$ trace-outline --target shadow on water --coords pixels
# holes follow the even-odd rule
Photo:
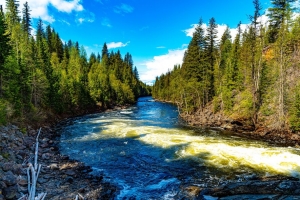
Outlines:
[[[180,191],[180,186],[184,184],[199,184],[199,180],[204,179],[203,174],[207,173],[207,168],[191,158],[180,158],[176,157],[176,151],[184,148],[189,144],[181,144],[166,148],[162,148],[143,143],[135,138],[113,138],[109,139],[97,139],[93,141],[73,141],[70,146],[74,149],[80,149],[80,151],[68,151],[62,150],[62,153],[69,155],[71,159],[76,159],[85,163],[93,168],[95,173],[99,173],[104,175],[105,179],[118,186],[121,197],[134,197],[138,199],[146,199],[153,198],[157,199],[169,193],[175,194]],[[209,156],[209,152],[200,156],[203,157]],[[66,145],[62,143],[60,148],[66,148]]]

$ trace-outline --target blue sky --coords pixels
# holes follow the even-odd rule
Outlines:
[[[227,25],[232,29],[232,34],[240,20],[246,26],[249,22],[248,16],[253,13],[253,7],[252,0],[230,0],[226,1],[222,0],[67,0],[27,0],[31,10],[31,15],[33,19],[33,28],[35,28],[37,19],[41,18],[45,24],[50,24],[59,33],[62,40],[67,41],[70,39],[73,41],[78,41],[80,45],[84,46],[88,54],[92,52],[101,52],[104,42],[106,42],[110,50],[116,51],[120,50],[123,56],[128,52],[132,55],[134,64],[138,69],[141,80],[148,83],[152,81],[158,76],[172,68],[176,64],[181,64],[184,51],[190,41],[194,26],[199,20],[201,16],[206,24],[212,16],[219,25],[219,34],[221,35]],[[270,6],[270,0],[260,0],[264,11]],[[0,0],[0,4],[4,5],[6,0]],[[19,0],[21,6],[26,0]]]

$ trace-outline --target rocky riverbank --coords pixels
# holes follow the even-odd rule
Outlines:
[[[261,122],[256,124],[256,128],[251,121],[242,119],[237,119],[231,118],[225,115],[221,112],[214,113],[213,111],[212,105],[209,105],[202,110],[190,115],[188,114],[181,114],[181,118],[190,126],[195,127],[201,127],[212,128],[224,130],[228,132],[229,134],[252,139],[260,140],[284,146],[293,146],[300,147],[300,135],[287,130],[285,131],[279,131],[271,128]]]
[[[181,192],[177,195],[176,199],[188,198],[192,199],[207,200],[205,199],[214,200],[250,200],[296,200],[300,199],[300,184],[299,179],[295,178],[275,177],[253,178],[240,182],[234,182],[223,185],[219,187],[213,188],[203,188],[196,186],[183,186]]]
[[[178,199],[185,198],[205,200],[206,199],[212,200],[216,199],[225,200],[247,200],[245,199],[259,200],[263,199],[270,200],[276,199],[277,200],[289,200],[300,199],[300,183],[299,178],[291,177],[272,176],[270,177],[257,177],[256,176],[237,182],[233,182],[227,183],[215,188],[205,188],[194,185],[188,185],[182,186],[181,190],[177,196]],[[250,121],[233,119],[225,115],[220,112],[216,113],[212,113],[212,108],[208,106],[204,110],[197,112],[192,115],[185,114],[181,114],[182,120],[189,126],[197,128],[210,128],[222,130],[226,133],[242,137],[265,141],[274,144],[282,146],[292,146],[298,148],[300,144],[300,135],[296,133],[292,133],[291,131],[277,131],[260,124],[258,124],[255,128]]]
[[[41,172],[37,181],[37,193],[46,192],[47,194],[45,199],[75,199],[77,195],[81,199],[113,199],[116,189],[117,188],[104,181],[102,176],[94,176],[89,173],[93,170],[79,161],[71,160],[66,156],[59,155],[57,135],[48,127],[43,127],[39,139],[38,163],[42,165]],[[28,193],[27,189],[28,185],[27,170],[27,166],[29,162],[33,162],[36,138],[38,131],[28,127],[27,130],[21,130],[14,125],[0,126],[0,200],[5,199],[17,199]]]

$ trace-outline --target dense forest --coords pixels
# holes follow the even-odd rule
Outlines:
[[[235,120],[248,120],[254,127],[263,126],[275,130],[285,130],[300,131],[300,17],[294,16],[293,4],[296,0],[271,0],[272,6],[267,11],[268,21],[265,25],[261,22],[262,10],[259,0],[253,0],[254,12],[250,17],[251,22],[244,31],[239,23],[237,27],[238,32],[235,38],[231,38],[230,28],[226,29],[219,41],[217,37],[217,25],[215,19],[211,18],[206,30],[201,18],[199,22],[183,58],[183,65],[174,66],[174,69],[156,78],[153,90],[153,96],[157,99],[174,102],[179,106],[182,115],[192,115],[208,108],[215,113],[220,113]]]
[[[42,19],[38,21],[35,34],[32,33],[32,24],[28,3],[24,4],[22,12],[19,11],[19,6],[17,0],[6,0],[6,10],[5,13],[0,5],[0,125],[17,118],[20,121],[28,121],[32,122],[44,119],[51,113],[55,115],[78,113],[87,109],[102,108],[108,108],[115,105],[121,105],[133,103],[140,96],[149,95],[151,89],[140,81],[137,68],[133,66],[132,56],[128,53],[122,58],[120,52],[109,52],[106,44],[104,44],[101,54],[91,54],[88,59],[84,48],[79,46],[78,42],[70,41],[63,43],[59,35],[50,25],[44,26]]]

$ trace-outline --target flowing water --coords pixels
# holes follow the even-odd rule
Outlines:
[[[204,187],[210,187],[220,185],[232,181],[240,181],[255,176],[283,175],[287,176],[300,177],[300,150],[296,148],[278,147],[262,142],[236,137],[221,131],[213,130],[192,129],[181,126],[179,122],[177,108],[171,104],[156,102],[150,97],[140,98],[135,106],[125,109],[90,115],[69,120],[63,123],[59,130],[61,134],[60,149],[61,153],[83,162],[92,167],[95,173],[102,173],[106,180],[118,186],[119,192],[116,199],[173,199],[183,185],[194,185]]]

